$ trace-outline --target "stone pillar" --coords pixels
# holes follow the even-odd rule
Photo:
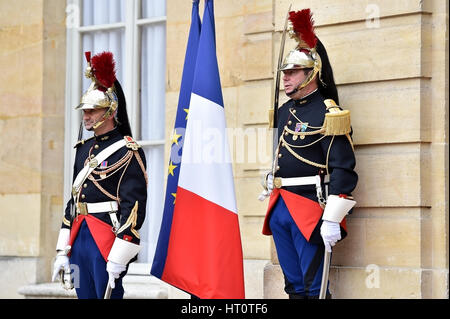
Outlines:
[[[0,58],[0,142],[2,146],[0,153],[0,233],[0,261],[2,289],[0,293],[0,298],[18,298],[17,289],[22,285],[50,280],[50,266],[62,213],[64,116],[65,60],[65,1],[51,0],[38,0],[30,1],[0,1],[0,46],[2,50]]]

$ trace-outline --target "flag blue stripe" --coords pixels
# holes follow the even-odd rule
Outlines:
[[[202,31],[200,36],[200,40],[195,70],[194,81],[192,91],[193,92],[224,107],[218,64],[216,54],[215,28],[213,0],[205,0],[205,9],[202,24]]]
[[[180,162],[182,154],[182,146],[186,125],[186,118],[187,114],[185,109],[189,109],[190,100],[192,89],[201,29],[201,24],[199,14],[199,0],[195,0],[192,7],[191,22],[186,52],[176,116],[175,125],[175,129],[177,134],[181,135],[178,141],[178,145],[172,144],[170,162],[178,167],[173,170],[174,175],[168,175],[164,207],[160,232],[153,262],[151,272],[152,275],[161,278],[164,270],[173,216],[174,204],[174,197],[172,194],[177,192]]]

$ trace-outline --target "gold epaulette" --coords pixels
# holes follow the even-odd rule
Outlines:
[[[327,111],[325,115],[325,119],[324,121],[323,128],[325,131],[324,135],[345,135],[350,133],[351,129],[350,110],[343,110],[336,104],[334,100],[328,99],[324,101]]]
[[[133,151],[137,151],[141,146],[130,136],[124,136],[124,138],[126,142],[126,147],[133,150]]]
[[[74,148],[76,148],[81,145],[82,145],[86,142],[94,138],[94,137],[94,136],[87,139],[78,141],[74,146]]]

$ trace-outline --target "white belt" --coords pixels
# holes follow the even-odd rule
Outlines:
[[[80,202],[77,203],[77,210],[79,214],[83,215],[99,213],[109,213],[110,218],[114,228],[117,229],[119,228],[120,224],[117,218],[116,213],[118,210],[118,205],[116,201],[109,201],[107,202],[90,203]]]
[[[87,213],[93,214],[98,213],[118,211],[118,205],[116,201],[108,201],[108,202],[88,203],[86,203]]]
[[[274,188],[280,188],[286,186],[296,186],[311,185],[315,185],[318,200],[321,207],[324,208],[326,203],[326,199],[328,195],[328,188],[326,184],[326,193],[325,198],[323,197],[321,183],[321,178],[318,174],[314,176],[300,177],[284,178],[278,177],[274,178]],[[325,175],[324,179],[324,183],[329,183],[329,175]]]
[[[278,177],[274,178],[274,186],[275,188],[279,188],[287,186],[295,186],[312,185],[316,185],[316,186],[321,184],[321,179],[319,175],[314,175],[316,176],[298,177],[284,178]],[[323,182],[328,183],[329,181],[329,175],[326,175]]]

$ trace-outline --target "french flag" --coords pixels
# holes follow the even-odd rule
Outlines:
[[[205,0],[203,22],[201,28],[198,13],[198,1],[193,2],[191,26],[185,60],[170,162],[164,212],[160,234],[152,267],[151,274],[178,288],[203,299],[234,299],[245,298],[244,290],[243,259],[231,161],[227,139],[224,107],[216,51],[213,0]],[[184,103],[186,90],[190,90],[188,112]],[[183,117],[186,123],[185,130],[179,128],[181,123],[177,123]],[[173,161],[174,158],[181,159],[179,163]]]

